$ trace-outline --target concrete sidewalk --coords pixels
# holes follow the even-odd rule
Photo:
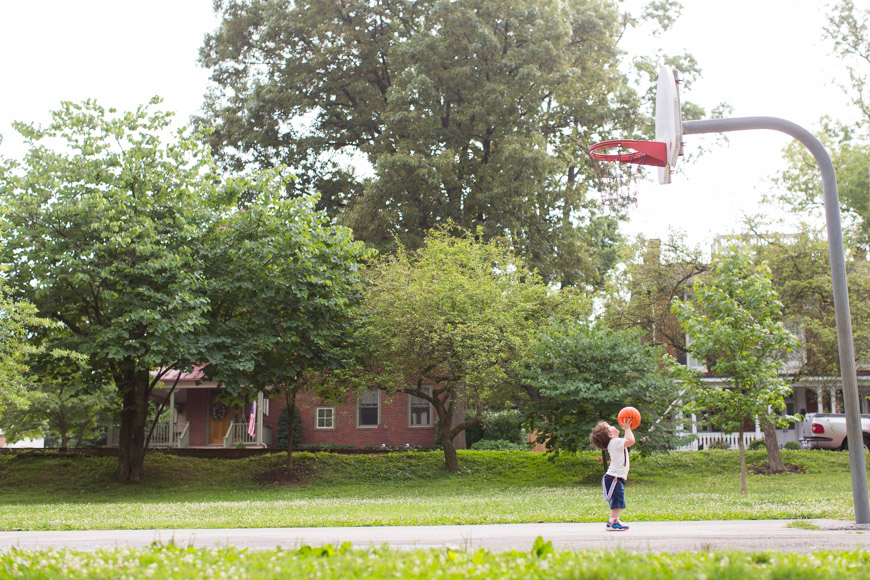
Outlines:
[[[455,549],[501,551],[512,550],[529,551],[538,535],[550,541],[556,549],[575,550],[623,550],[635,552],[669,552],[721,550],[807,552],[823,549],[847,550],[854,549],[870,549],[870,527],[842,521],[826,520],[808,521],[819,528],[810,530],[788,526],[792,520],[742,520],[736,521],[664,522],[627,522],[632,529],[624,532],[606,532],[603,523],[582,523],[368,527],[124,530],[21,532],[0,532],[0,551],[12,548],[33,549],[68,548],[79,550],[125,547],[145,547],[153,543],[174,544],[184,547],[208,548],[232,546],[252,549],[297,548],[303,545],[316,546],[349,542],[358,547],[387,545],[399,549],[451,547]]]

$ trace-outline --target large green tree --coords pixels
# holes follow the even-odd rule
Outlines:
[[[797,339],[782,325],[782,305],[778,299],[766,265],[753,265],[750,250],[735,245],[716,257],[709,276],[695,280],[691,296],[687,301],[673,300],[673,310],[691,340],[689,352],[699,360],[705,362],[708,369],[722,384],[702,383],[697,375],[687,374],[691,395],[690,408],[711,414],[712,421],[724,430],[735,431],[739,434],[741,493],[746,493],[745,447],[743,441],[744,425],[757,419],[765,426],[765,439],[771,471],[784,471],[772,424],[782,419],[768,412],[782,412],[785,407],[784,399],[791,389],[781,375],[783,354],[797,346]]]
[[[806,230],[800,234],[791,236],[771,235],[757,238],[766,239],[766,243],[754,246],[758,257],[768,265],[776,292],[783,305],[783,318],[802,334],[802,351],[796,378],[803,376],[839,376],[839,356],[827,242],[823,233]],[[870,264],[862,260],[849,259],[846,263],[856,360],[863,362],[870,360]]]
[[[866,258],[870,253],[870,182],[868,178],[870,151],[870,89],[867,82],[870,71],[870,9],[851,0],[837,0],[829,3],[826,10],[827,18],[823,28],[825,38],[832,44],[836,53],[849,72],[849,81],[844,90],[858,112],[857,122],[850,120],[846,122],[827,118],[822,119],[820,139],[829,151],[836,170],[841,210],[851,219],[846,224],[846,234]],[[823,206],[821,180],[817,165],[812,157],[803,146],[795,142],[786,147],[785,154],[788,166],[778,177],[786,192],[778,197],[792,210],[801,214],[810,209],[819,209]]]
[[[528,407],[529,426],[546,445],[548,450],[574,452],[588,448],[589,434],[599,421],[608,421],[615,426],[619,409],[630,405],[639,409],[644,417],[641,426],[636,432],[638,440],[648,450],[666,448],[674,443],[672,412],[679,396],[679,387],[674,375],[674,359],[663,358],[662,348],[642,344],[643,332],[636,330],[613,330],[600,323],[573,323],[554,325],[543,333],[537,343],[524,379],[542,395]]]
[[[588,146],[616,132],[625,137],[647,128],[640,101],[620,66],[622,54],[616,43],[630,19],[608,0],[506,0],[227,0],[214,3],[223,22],[206,40],[200,56],[214,83],[206,98],[201,124],[215,128],[208,138],[227,167],[288,165],[300,176],[290,193],[320,191],[324,208],[354,230],[356,237],[382,250],[393,250],[397,240],[411,250],[420,247],[427,231],[449,220],[488,239],[506,238],[546,280],[568,285],[598,286],[616,258],[617,219],[599,212],[596,195],[588,196],[598,177],[585,151]],[[648,13],[667,23],[675,12],[657,3]],[[688,79],[695,71],[693,60],[684,61]]]
[[[551,319],[575,315],[588,306],[569,291],[554,292],[501,242],[478,242],[471,236],[437,230],[426,238],[424,246],[414,253],[400,246],[395,254],[382,257],[372,268],[364,302],[367,319],[361,329],[361,342],[368,353],[354,377],[360,388],[380,388],[387,392],[402,392],[430,401],[441,425],[441,440],[447,468],[453,472],[459,469],[454,438],[478,420],[482,410],[488,406],[504,408],[506,402],[514,402],[521,394],[518,387],[519,365],[528,355],[528,349],[541,326]],[[466,418],[465,408],[476,412]]]
[[[63,103],[46,128],[20,124],[15,126],[30,145],[25,159],[5,171],[0,184],[4,215],[3,261],[10,269],[10,281],[17,293],[30,299],[42,315],[61,321],[70,332],[62,344],[86,356],[93,367],[105,370],[116,385],[121,399],[120,480],[139,481],[143,475],[144,431],[150,394],[156,383],[149,371],[176,366],[194,358],[198,339],[205,327],[206,302],[198,291],[202,279],[191,258],[212,216],[201,200],[213,189],[213,178],[203,170],[208,168],[196,139],[182,136],[166,144],[161,137],[169,126],[169,114],[149,112],[145,106],[121,116],[90,101],[81,104]]]
[[[350,318],[344,306],[352,299],[353,276],[363,251],[346,230],[328,228],[326,216],[313,211],[313,200],[280,201],[284,181],[273,171],[254,178],[219,179],[205,146],[188,132],[170,133],[170,114],[145,107],[121,115],[89,101],[82,104],[64,103],[47,128],[16,125],[31,146],[23,162],[7,164],[0,178],[4,247],[0,253],[14,291],[30,300],[42,315],[61,322],[69,332],[58,335],[60,345],[86,356],[91,368],[103,373],[116,387],[121,401],[119,479],[136,482],[142,479],[150,396],[164,372],[207,362],[206,372],[226,388],[230,397],[241,396],[243,383],[257,389],[288,382],[307,364],[330,363],[332,345],[321,333],[335,330],[323,316],[331,310],[341,321]]]
[[[31,403],[30,390],[34,378],[28,363],[31,357],[39,352],[39,348],[32,341],[33,335],[39,328],[52,327],[54,323],[38,316],[35,306],[25,301],[14,299],[5,281],[0,278],[0,414],[10,407],[28,408]],[[0,423],[0,430],[5,426]]]
[[[316,380],[318,375],[343,367],[351,356],[348,351],[357,321],[356,309],[362,298],[361,270],[363,262],[372,255],[347,229],[333,226],[324,212],[315,210],[317,198],[286,199],[275,194],[282,192],[276,177],[267,173],[262,179],[272,179],[272,184],[235,185],[234,190],[263,192],[251,203],[246,203],[243,211],[235,212],[212,230],[200,253],[207,296],[210,305],[205,375],[224,386],[224,396],[238,400],[254,397],[258,391],[270,390],[272,396],[282,391],[291,417],[294,413],[297,393],[306,388],[334,394],[335,385]],[[292,431],[288,440],[287,468],[292,469]]]
[[[31,372],[31,379],[23,400],[10,402],[0,410],[0,424],[8,442],[28,437],[42,437],[55,434],[59,439],[61,448],[81,447],[86,438],[97,436],[99,430],[106,429],[105,419],[115,414],[116,394],[114,385],[106,380],[104,373],[92,372],[85,358],[69,352],[47,352],[43,350],[31,355],[28,359]],[[46,345],[55,341],[39,332],[40,341]]]
[[[682,235],[673,232],[664,240],[639,238],[624,247],[621,260],[622,267],[608,276],[608,283],[602,297],[604,306],[603,322],[612,328],[618,330],[642,330],[644,342],[666,345],[670,354],[684,360],[687,349],[685,334],[670,310],[670,303],[675,298],[682,298],[690,291],[694,278],[709,269],[708,261],[699,248],[689,246]]]

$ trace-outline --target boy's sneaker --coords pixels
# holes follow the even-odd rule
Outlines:
[[[607,531],[625,531],[629,529],[629,526],[623,525],[619,520],[615,520],[617,521],[607,523],[606,528]]]

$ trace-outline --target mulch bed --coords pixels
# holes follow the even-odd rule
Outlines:
[[[308,483],[314,474],[314,470],[310,467],[297,465],[290,471],[285,467],[277,468],[256,474],[253,479],[258,484],[276,487],[289,487],[301,485]]]
[[[769,464],[765,463],[766,464],[758,464],[748,465],[747,469],[753,473],[760,475],[771,475]],[[805,473],[805,469],[803,467],[789,463],[784,463],[784,467],[786,468],[786,472],[792,474],[798,474]]]

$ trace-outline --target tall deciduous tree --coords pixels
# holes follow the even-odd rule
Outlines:
[[[724,430],[737,431],[739,435],[741,494],[746,492],[745,446],[743,440],[744,425],[758,418],[763,423],[774,423],[778,419],[767,410],[782,412],[786,406],[784,400],[791,388],[779,374],[782,369],[781,355],[797,346],[797,339],[782,325],[782,306],[778,299],[767,266],[753,266],[748,249],[733,247],[716,257],[709,279],[699,278],[694,284],[691,298],[687,301],[675,300],[672,308],[691,340],[689,350],[694,357],[705,362],[710,372],[721,380],[724,386],[702,383],[696,375],[689,375],[692,395],[691,408],[710,413],[714,423]],[[765,439],[771,471],[784,471],[775,436],[769,437],[771,429],[765,428]]]
[[[783,317],[790,325],[801,330],[803,344],[797,376],[839,376],[839,356],[827,241],[822,233],[808,230],[796,236],[765,236],[767,243],[756,245],[757,256],[768,264],[774,286],[783,305]],[[856,360],[863,362],[870,360],[870,265],[867,261],[850,259],[846,263]]]
[[[616,131],[625,136],[638,132],[640,99],[621,70],[617,41],[628,21],[611,2],[592,0],[565,2],[557,0],[228,0],[215,3],[223,23],[205,42],[200,58],[215,82],[206,99],[202,123],[215,128],[209,140],[228,167],[288,165],[300,176],[290,193],[321,191],[323,207],[353,229],[356,236],[381,250],[394,250],[396,239],[410,249],[421,247],[425,232],[449,220],[488,239],[506,238],[546,280],[568,285],[598,286],[615,259],[616,219],[600,213],[596,200],[586,195],[597,180],[585,148]],[[667,18],[677,12],[666,9],[649,13]]]
[[[144,474],[145,430],[151,394],[164,372],[207,362],[207,371],[234,396],[241,393],[243,384],[262,390],[271,380],[285,386],[307,365],[331,362],[334,345],[322,332],[336,331],[328,316],[344,321],[349,317],[345,305],[353,301],[353,278],[363,251],[346,230],[328,228],[325,215],[313,211],[313,200],[279,201],[283,183],[273,171],[256,178],[218,179],[205,146],[186,132],[168,135],[170,115],[144,107],[121,115],[90,102],[79,105],[65,102],[46,129],[18,124],[18,130],[29,140],[30,150],[23,163],[9,165],[2,174],[0,196],[4,205],[2,261],[10,268],[10,282],[17,293],[30,299],[42,315],[62,322],[69,331],[63,345],[88,357],[89,365],[110,377],[121,397],[119,479],[138,482]]]
[[[516,399],[519,393],[515,380],[518,370],[515,366],[526,357],[527,349],[541,325],[551,318],[576,314],[581,304],[571,298],[572,292],[553,293],[511,250],[496,242],[479,242],[469,235],[458,237],[442,229],[427,236],[425,245],[414,253],[400,246],[395,254],[383,257],[371,268],[365,303],[368,318],[361,331],[361,342],[369,352],[365,372],[358,369],[354,376],[361,388],[380,388],[388,392],[402,392],[427,400],[433,405],[441,426],[441,440],[447,468],[455,472],[459,467],[454,438],[479,419],[479,411],[474,418],[466,419],[462,409],[482,410],[486,404],[495,405]]]
[[[42,351],[28,358],[32,376],[24,401],[11,402],[4,408],[0,409],[0,424],[8,442],[28,437],[59,436],[61,449],[65,449],[71,445],[80,448],[86,438],[97,435],[97,429],[105,428],[105,419],[116,414],[117,394],[113,384],[106,381],[102,373],[92,372],[85,358],[68,352]],[[41,342],[50,344],[59,342],[50,338],[43,338],[40,331]]]
[[[5,247],[1,257],[10,269],[10,280],[16,291],[31,300],[43,315],[62,322],[72,334],[65,344],[88,358],[92,367],[104,369],[117,386],[122,403],[119,469],[120,480],[140,481],[143,472],[145,426],[150,394],[156,383],[150,370],[171,367],[193,359],[198,340],[205,327],[206,302],[199,292],[201,277],[191,258],[212,216],[201,200],[213,190],[213,180],[202,148],[195,139],[183,136],[164,144],[170,115],[141,108],[121,116],[90,101],[81,104],[63,103],[46,128],[20,124],[15,126],[31,146],[23,162],[4,172],[2,190]]]
[[[820,138],[830,153],[836,170],[841,210],[854,220],[855,228],[848,228],[847,234],[852,233],[853,241],[866,259],[870,254],[870,165],[870,87],[867,82],[870,71],[870,8],[857,6],[854,0],[835,0],[826,7],[827,21],[824,26],[824,35],[832,44],[836,52],[849,71],[849,86],[843,88],[860,115],[857,123],[851,120],[844,122],[823,118]],[[815,161],[805,148],[794,142],[784,150],[789,166],[779,175],[779,181],[788,191],[779,198],[795,212],[822,208],[822,191],[820,175]]]
[[[296,397],[300,390],[326,388],[311,376],[343,367],[351,356],[348,351],[356,324],[356,309],[362,298],[362,286],[359,277],[363,261],[374,255],[345,228],[332,226],[325,212],[315,210],[316,198],[286,199],[274,194],[282,189],[271,175],[272,184],[235,184],[234,190],[263,192],[241,211],[228,216],[219,227],[212,229],[201,254],[205,288],[210,307],[205,374],[223,386],[227,397],[237,399],[255,396],[258,391],[274,388],[283,392],[290,417],[294,416]],[[288,442],[287,468],[292,469],[293,422]]]
[[[589,435],[595,425],[602,420],[616,424],[616,416],[621,408],[631,405],[639,409],[644,417],[640,428],[636,431],[638,439],[646,449],[664,448],[673,443],[673,420],[669,415],[679,395],[672,359],[663,358],[661,348],[642,344],[642,332],[635,330],[613,330],[600,323],[574,323],[552,326],[538,340],[525,379],[537,388],[542,397],[530,405],[528,414],[531,430],[538,433],[538,440],[545,441],[548,450],[575,452],[588,447]]]
[[[836,171],[840,209],[847,218],[845,229],[846,243],[860,251],[859,257],[866,260],[870,253],[870,182],[867,177],[870,172],[870,145],[853,127],[826,120],[819,138],[829,151]],[[821,176],[816,162],[806,148],[796,141],[785,147],[786,168],[777,177],[777,181],[785,191],[776,197],[786,208],[799,215],[809,211],[821,212],[824,207]]]
[[[622,262],[624,267],[610,276],[604,297],[604,312],[602,321],[615,330],[633,329],[643,331],[643,340],[650,343],[665,345],[678,360],[685,358],[686,348],[685,334],[670,310],[670,303],[675,298],[683,298],[690,290],[695,277],[708,270],[709,266],[700,249],[689,247],[681,235],[673,233],[665,240],[639,238],[625,248]]]
[[[26,301],[14,299],[5,281],[0,278],[0,413],[5,412],[8,407],[29,407],[31,400],[29,393],[33,380],[28,363],[30,357],[37,353],[39,349],[32,341],[33,333],[40,328],[53,326],[52,322],[38,316],[36,308]]]

